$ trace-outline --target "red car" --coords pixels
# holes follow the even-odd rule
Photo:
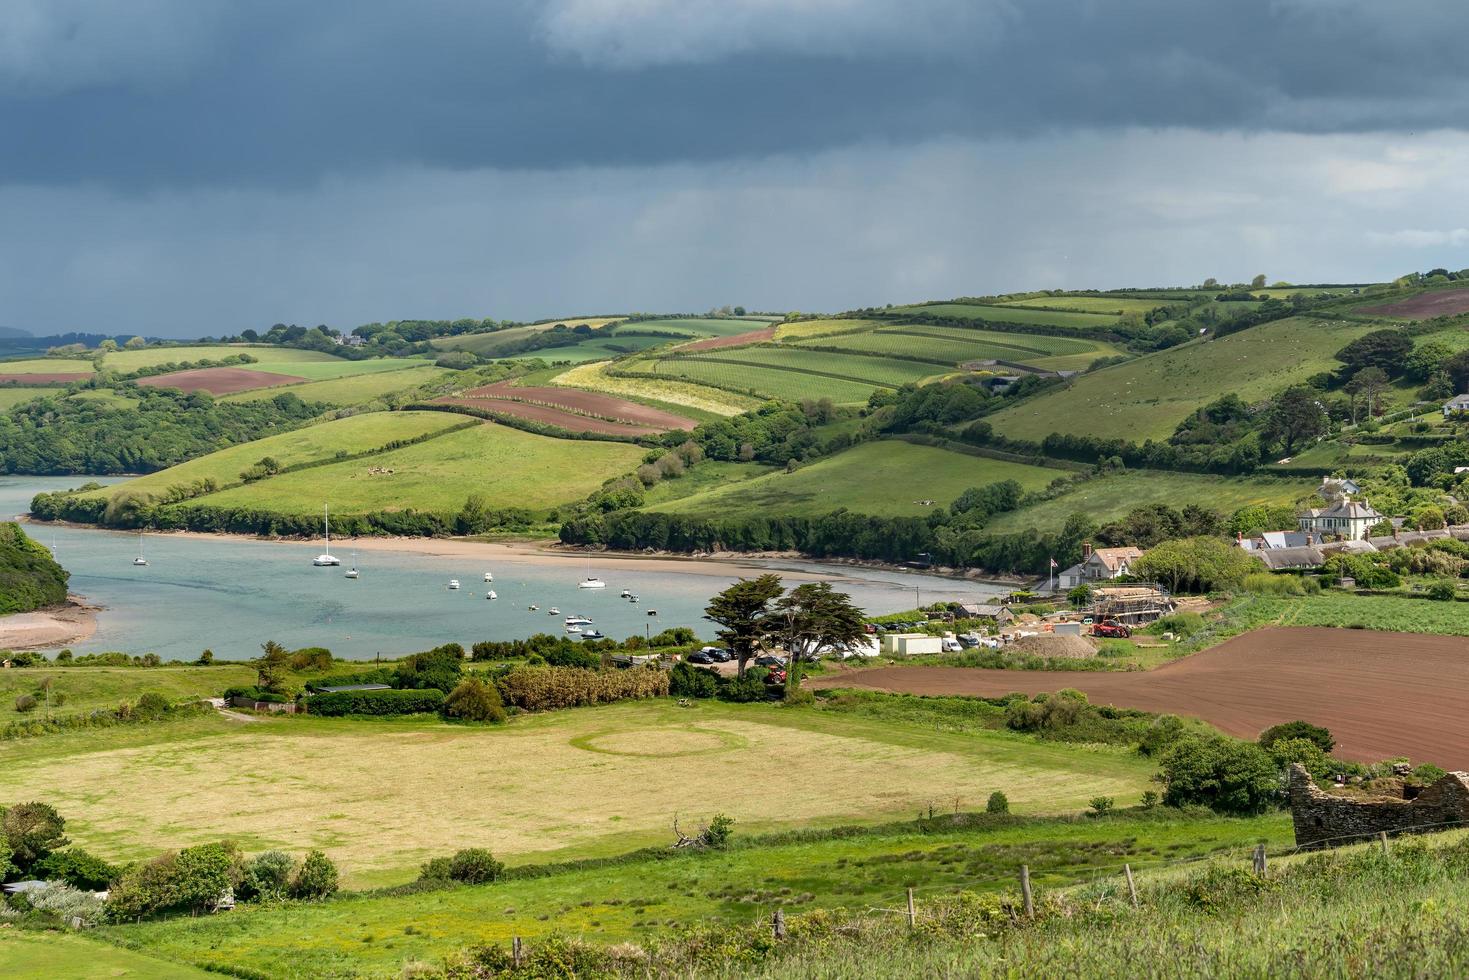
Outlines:
[[[1104,622],[1093,625],[1091,632],[1092,636],[1107,638],[1131,638],[1131,629],[1125,625],[1114,622]]]

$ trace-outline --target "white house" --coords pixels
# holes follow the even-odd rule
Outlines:
[[[1338,536],[1347,540],[1361,540],[1366,538],[1371,528],[1384,520],[1383,515],[1378,512],[1365,500],[1359,502],[1343,497],[1325,508],[1308,510],[1297,516],[1300,530],[1322,535]]]
[[[1130,573],[1131,566],[1144,553],[1142,549],[1130,546],[1126,547],[1092,549],[1090,543],[1084,543],[1083,548],[1083,558],[1081,562],[1061,572],[1058,576],[1058,587],[1066,591],[1082,584],[1100,581],[1114,580]]]
[[[1456,414],[1469,413],[1469,393],[1458,395],[1442,405],[1443,417],[1448,418]]]
[[[1318,496],[1329,502],[1339,500],[1345,497],[1351,497],[1361,495],[1362,491],[1359,485],[1349,478],[1325,478],[1317,491]]]

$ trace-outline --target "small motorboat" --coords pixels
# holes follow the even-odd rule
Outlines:
[[[594,629],[583,630],[580,637],[585,640],[596,640],[605,638],[605,635],[599,631]]]
[[[450,579],[448,585],[448,590],[459,590],[461,587],[459,580],[455,579]]]
[[[638,603],[640,600],[640,596],[633,594],[627,597],[630,603]]]
[[[606,583],[598,577],[587,577],[579,583],[579,587],[585,589],[602,589],[606,588]]]
[[[574,626],[566,626],[565,629],[567,633],[574,634],[580,634],[582,631],[580,627],[572,625]]]
[[[144,556],[137,556],[132,563],[135,566],[146,566],[149,564]]]
[[[548,611],[548,615],[559,615],[560,613],[559,608],[552,606]]]
[[[534,604],[530,604],[528,607],[529,611],[538,611],[539,609],[538,605]]]
[[[579,625],[577,626],[591,625],[594,621],[584,616],[576,615],[566,617],[565,622],[566,625]]]
[[[620,595],[621,598],[628,598],[633,595],[629,589],[623,589]]]
[[[485,572],[483,577],[483,581],[487,583],[492,583],[494,580],[492,572]]]
[[[651,609],[651,608],[647,610],[647,615],[651,617],[653,616],[657,616],[658,612],[656,609]]]
[[[492,600],[497,599],[497,592],[491,590],[486,593],[485,598],[488,600]]]
[[[344,577],[348,579],[355,580],[359,578],[360,574],[357,568],[353,567],[344,573]]]

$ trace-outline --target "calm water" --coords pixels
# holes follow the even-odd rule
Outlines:
[[[343,568],[314,568],[310,559],[321,551],[321,543],[191,539],[151,534],[141,544],[150,565],[133,567],[140,543],[136,533],[28,525],[30,536],[54,550],[71,575],[71,590],[104,607],[94,638],[73,648],[79,652],[118,650],[191,660],[206,646],[222,657],[237,659],[255,655],[263,641],[273,638],[292,648],[319,644],[350,660],[399,655],[451,641],[522,638],[537,632],[561,632],[564,615],[585,614],[599,630],[614,638],[685,624],[708,636],[712,626],[701,618],[708,597],[737,578],[763,569],[812,571],[832,581],[872,615],[913,608],[917,586],[923,601],[979,600],[997,589],[920,574],[839,569],[803,562],[752,562],[719,575],[653,571],[635,559],[586,561],[574,556],[547,566],[513,558],[475,559],[368,551],[356,554],[361,579],[347,580],[342,571],[353,562],[350,541],[333,542],[332,552],[345,563]],[[0,477],[0,518],[25,513],[35,492],[80,485],[84,478]],[[606,590],[581,590],[576,583],[590,571],[607,581]],[[625,587],[640,595],[641,604],[633,605],[618,596]],[[446,588],[451,577],[463,583],[459,592]],[[486,570],[494,573],[493,586],[481,581]],[[485,600],[486,588],[497,591],[498,600]],[[554,605],[563,615],[547,614]]]

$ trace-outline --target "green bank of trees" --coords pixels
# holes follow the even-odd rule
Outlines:
[[[66,602],[69,573],[56,562],[45,547],[30,539],[16,522],[0,523],[0,614],[25,612]]]

